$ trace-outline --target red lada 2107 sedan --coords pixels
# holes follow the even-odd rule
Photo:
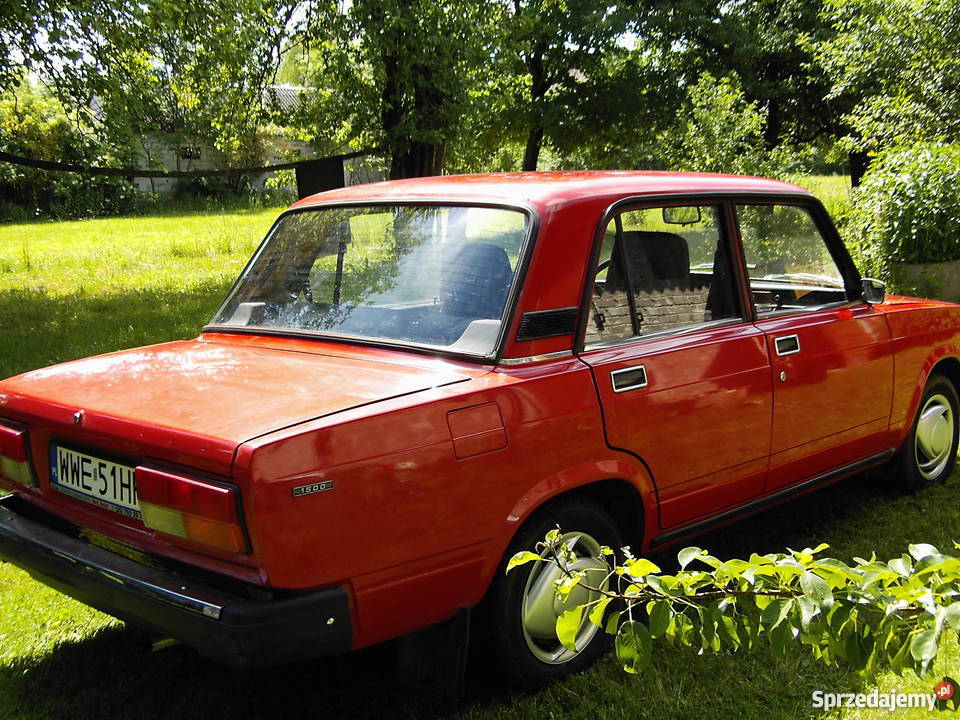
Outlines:
[[[765,179],[691,174],[587,172],[429,178],[346,188],[308,198],[281,215],[208,326],[197,339],[125,351],[40,369],[0,382],[0,484],[12,493],[0,502],[0,556],[85,603],[234,666],[270,664],[358,649],[440,623],[471,608],[498,666],[517,684],[535,685],[591,663],[605,642],[586,620],[573,653],[558,642],[554,622],[564,607],[554,596],[550,565],[535,563],[505,574],[505,560],[559,525],[586,569],[603,545],[656,549],[868,467],[890,462],[909,489],[941,481],[952,471],[957,449],[960,306],[887,295],[879,282],[861,278],[822,206],[800,187]]]

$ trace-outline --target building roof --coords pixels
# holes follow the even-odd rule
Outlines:
[[[274,105],[277,109],[287,112],[295,110],[299,107],[302,102],[304,95],[310,91],[310,88],[288,84],[273,84],[265,87],[263,91],[263,97],[265,103]]]

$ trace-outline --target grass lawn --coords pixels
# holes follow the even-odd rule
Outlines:
[[[835,692],[880,691],[929,692],[940,676],[960,673],[960,651],[954,643],[944,648],[934,676],[928,681],[884,675],[871,683],[844,669],[822,667],[799,647],[779,658],[762,648],[751,654],[696,655],[696,651],[659,645],[654,649],[657,669],[635,677],[624,674],[610,655],[590,671],[535,694],[509,694],[478,688],[461,704],[390,681],[391,645],[333,659],[266,671],[236,672],[198,658],[189,649],[177,647],[154,653],[140,634],[37,583],[10,565],[0,565],[0,720],[206,718],[407,718],[483,720],[533,718],[691,718],[756,719],[825,717],[810,706],[813,689]],[[232,212],[215,216],[192,215],[0,226],[0,376],[88,354],[194,335],[214,312],[226,289],[276,215],[278,210]],[[830,543],[830,554],[846,560],[875,551],[883,559],[901,554],[910,542],[931,542],[947,550],[960,535],[960,508],[953,493],[960,485],[956,475],[947,485],[910,496],[900,495],[872,476],[860,476],[698,539],[697,543],[721,557],[738,556]],[[846,710],[829,718],[889,718],[888,710]],[[926,710],[898,711],[895,717],[926,718]]]

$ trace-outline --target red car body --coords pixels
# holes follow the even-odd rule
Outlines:
[[[504,317],[507,328],[493,353],[480,358],[405,344],[210,327],[195,339],[124,351],[28,372],[0,382],[0,455],[8,458],[0,483],[14,494],[0,503],[0,554],[37,577],[107,612],[184,640],[208,655],[236,665],[252,665],[360,648],[440,622],[482,601],[519,528],[538,509],[569,493],[582,493],[606,509],[636,551],[661,547],[888,459],[908,436],[930,373],[960,381],[960,308],[947,303],[889,296],[872,304],[857,297],[804,312],[758,314],[739,251],[733,252],[742,307],[738,320],[597,347],[584,346],[602,229],[618,207],[699,203],[718,207],[732,248],[739,232],[730,210],[735,201],[797,205],[811,213],[851,287],[860,281],[819,202],[799,187],[765,179],[689,174],[584,172],[431,178],[361,186],[324,193],[299,202],[292,211],[370,203],[462,203],[521,209],[530,220],[529,235]],[[220,523],[239,527],[238,545],[215,546],[146,527],[143,522],[59,491],[51,485],[51,442],[137,468],[191,478],[232,494]],[[643,364],[643,393],[618,393],[612,376]],[[775,342],[796,335],[799,351],[777,355]],[[8,469],[17,461],[33,482],[14,482]],[[542,317],[547,330],[524,329]]]

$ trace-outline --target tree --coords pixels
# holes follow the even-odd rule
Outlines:
[[[831,97],[848,96],[857,100],[846,116],[854,131],[848,140],[854,149],[871,153],[887,147],[919,141],[952,141],[960,130],[960,3],[955,0],[826,0],[823,16],[835,30],[835,35],[813,45],[817,60],[824,68],[833,82]]]
[[[36,6],[21,5],[0,23],[0,45],[8,52],[0,71],[0,90],[11,92],[29,72],[60,100],[78,128],[95,136],[109,150],[134,147],[145,133],[158,130],[176,133],[193,140],[204,138],[226,153],[230,161],[246,162],[258,156],[257,131],[274,117],[263,89],[273,80],[290,29],[316,14],[313,0],[219,0],[209,3],[180,3],[169,0],[44,0]]]
[[[767,116],[763,139],[768,150],[784,142],[796,145],[835,135],[843,130],[842,116],[847,106],[844,94],[830,94],[831,86],[823,71],[813,61],[810,39],[823,41],[833,32],[821,14],[822,0],[651,0],[637,5],[638,34],[655,48],[685,85],[693,85],[704,72],[720,77],[736,76],[747,100],[755,104]]]
[[[591,570],[569,570],[577,559],[562,541],[560,529],[550,531],[535,552],[519,552],[509,561],[507,571],[530,562],[554,563],[563,573],[555,589],[562,603],[578,585],[591,593],[588,603],[567,608],[556,620],[557,638],[572,652],[583,622],[588,621],[616,635],[616,654],[626,672],[637,673],[653,664],[653,641],[661,639],[705,652],[748,650],[764,639],[780,654],[795,640],[808,647],[816,659],[828,664],[843,662],[869,676],[886,667],[899,674],[910,670],[922,678],[929,674],[946,631],[960,632],[960,559],[927,544],[910,545],[908,553],[887,562],[856,557],[853,566],[836,559],[816,557],[828,546],[723,561],[694,546],[678,552],[679,571],[670,575],[645,558],[634,558],[626,548],[621,551],[622,562],[611,561],[617,556],[611,548],[601,548],[600,558],[610,569],[604,582],[589,582]],[[620,602],[623,609],[606,612]]]
[[[601,87],[609,74],[609,58],[625,50],[618,44],[629,25],[629,15],[621,6],[594,3],[589,0],[512,0],[507,4],[500,4],[497,19],[501,31],[495,55],[503,69],[501,86],[510,100],[503,109],[505,118],[509,113],[513,126],[522,128],[524,147],[522,170],[536,170],[545,137],[562,142],[562,129],[569,110],[579,96],[590,94],[590,88]]]
[[[417,0],[358,0],[341,9],[330,27],[309,26],[305,38],[314,59],[313,67],[304,72],[309,83],[319,89],[308,118],[314,132],[338,137],[347,142],[379,146],[390,156],[390,178],[398,178],[441,173],[449,140],[454,136],[464,108],[469,67],[482,61],[482,49],[474,30],[482,13],[482,5],[455,0],[424,2]]]

